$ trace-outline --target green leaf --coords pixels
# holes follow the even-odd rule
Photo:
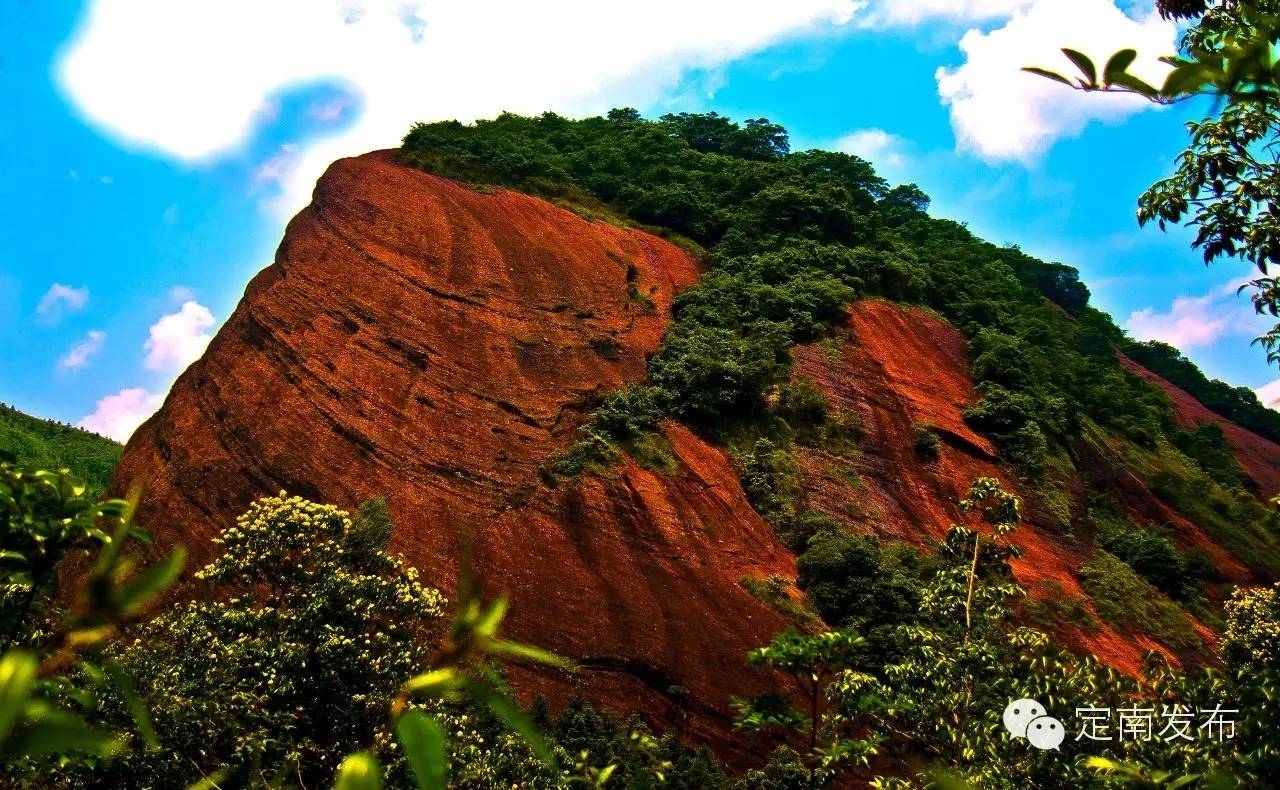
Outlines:
[[[128,673],[115,661],[109,659],[104,662],[104,669],[124,701],[141,735],[149,750],[154,751],[159,750],[161,746],[153,726],[146,706],[138,694],[132,679]]]
[[[397,734],[404,750],[405,757],[417,782],[419,790],[448,790],[448,759],[445,747],[445,736],[438,722],[417,710],[410,710],[401,717],[396,726]]]
[[[1096,68],[1090,58],[1078,51],[1064,47],[1061,51],[1081,72],[1087,79],[1086,84],[1089,86],[1096,86],[1097,82],[1097,75]]]
[[[1123,73],[1114,77],[1111,81],[1112,84],[1126,88],[1149,99],[1155,98],[1160,95],[1160,90],[1131,74]]]
[[[176,580],[185,564],[186,554],[184,549],[178,548],[171,554],[122,586],[120,593],[120,604],[123,614],[128,615],[135,613],[149,602],[151,598],[170,587]]]
[[[1133,49],[1122,49],[1113,54],[1109,59],[1104,67],[1103,78],[1105,84],[1114,84],[1120,75],[1124,74],[1136,58],[1137,52]]]
[[[346,757],[340,766],[333,790],[381,790],[382,785],[381,768],[376,758],[368,752],[357,752]]]
[[[24,727],[5,743],[4,750],[9,757],[21,756],[34,759],[53,754],[60,755],[75,751],[105,756],[117,754],[124,750],[125,742],[120,738],[88,726],[79,717],[60,711],[49,711],[38,720]]]
[[[573,661],[549,651],[536,647],[503,640],[490,640],[487,644],[489,651],[511,657],[525,659],[539,663],[551,665],[567,669],[573,669],[577,666]]]
[[[1171,98],[1196,92],[1209,80],[1210,74],[1206,68],[1197,63],[1190,63],[1176,67],[1170,71],[1161,92],[1164,96]]]
[[[458,672],[451,668],[443,668],[418,675],[406,682],[404,688],[405,693],[435,696],[457,688],[462,684],[463,678]]]
[[[224,767],[188,786],[185,790],[220,790],[220,785],[230,774],[230,768]]]
[[[1071,87],[1075,87],[1073,83],[1067,78],[1060,74],[1038,67],[1023,67],[1021,70],[1027,72],[1056,81]]]
[[[466,689],[472,696],[484,702],[495,715],[521,736],[540,759],[554,769],[555,760],[544,738],[532,720],[511,700],[485,684],[469,680]]]
[[[490,637],[494,636],[508,608],[509,603],[508,598],[504,595],[497,598],[476,623],[474,629],[477,634],[483,637]]]
[[[6,653],[0,661],[0,742],[4,741],[12,731],[15,724],[27,701],[30,690],[34,683],[39,663],[33,654],[17,650]]]

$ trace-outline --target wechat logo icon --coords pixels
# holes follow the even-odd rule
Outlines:
[[[1063,724],[1057,719],[1046,714],[1044,706],[1032,699],[1022,698],[1009,703],[1002,716],[1003,723],[1012,738],[1026,738],[1031,745],[1042,750],[1058,750],[1065,736]]]

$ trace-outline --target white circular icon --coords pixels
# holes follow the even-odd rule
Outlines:
[[[1033,719],[1045,716],[1046,712],[1045,708],[1036,701],[1031,699],[1024,698],[1010,702],[1003,714],[1003,724],[1013,738],[1027,737],[1028,726]]]
[[[1042,750],[1058,750],[1065,736],[1064,728],[1061,722],[1052,716],[1043,715],[1031,720],[1026,730],[1026,737],[1033,746]]]

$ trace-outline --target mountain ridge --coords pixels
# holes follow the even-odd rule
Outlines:
[[[658,348],[678,293],[698,282],[701,266],[684,250],[640,231],[618,228],[506,189],[479,189],[405,167],[390,151],[335,162],[317,185],[315,201],[290,223],[275,262],[256,277],[204,356],[181,376],[161,408],[130,440],[113,479],[116,492],[142,481],[147,492],[138,516],[162,546],[185,542],[197,560],[209,553],[208,541],[252,500],[280,489],[346,507],[385,493],[398,526],[392,544],[435,585],[452,590],[466,540],[488,592],[512,595],[512,635],[583,661],[581,674],[513,667],[512,680],[523,695],[541,694],[560,704],[575,694],[673,726],[736,761],[750,760],[751,748],[730,727],[729,697],[763,691],[762,678],[744,667],[745,653],[789,623],[787,615],[749,591],[747,582],[782,578],[794,599],[795,560],[750,504],[739,480],[739,462],[679,422],[662,422],[672,468],[646,468],[627,455],[602,473],[559,482],[540,473],[548,458],[570,446],[601,397],[629,382],[644,382],[646,360]],[[1074,574],[1088,554],[1053,524],[1035,491],[994,461],[997,446],[970,426],[965,410],[976,396],[965,339],[952,326],[922,310],[862,299],[847,309],[849,333],[830,342],[797,347],[795,376],[816,382],[836,408],[860,409],[864,438],[836,464],[855,466],[868,489],[829,489],[835,469],[822,449],[798,449],[801,472],[816,504],[852,529],[926,545],[959,517],[954,501],[973,476],[997,475],[1029,497],[1030,522],[1015,575],[1039,595],[1088,598]],[[1059,639],[1133,673],[1147,648],[1197,662],[1196,651],[1171,650],[1140,631],[1115,627],[1096,618],[1093,628],[1056,623]],[[920,461],[910,431],[923,418],[943,435],[938,461]],[[880,519],[852,519],[822,497],[885,507]],[[1173,512],[1134,476],[1126,495],[1154,512]],[[1250,571],[1219,550],[1216,570],[1231,579],[1249,578]],[[1180,540],[1218,545],[1192,524]],[[1200,640],[1212,645],[1213,632],[1191,620]],[[1075,507],[1083,502],[1088,483],[1076,482]],[[890,511],[892,496],[908,504],[901,515]],[[840,369],[860,355],[877,363]]]

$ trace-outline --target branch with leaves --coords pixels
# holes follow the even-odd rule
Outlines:
[[[1128,71],[1138,55],[1132,48],[1114,52],[1100,72],[1090,58],[1074,48],[1061,50],[1080,73],[1072,77],[1040,67],[1030,65],[1023,70],[1081,91],[1131,93],[1155,103],[1169,105],[1205,95],[1218,99],[1208,118],[1187,124],[1191,144],[1178,158],[1174,174],[1154,184],[1139,198],[1138,224],[1156,222],[1163,231],[1169,223],[1183,223],[1198,229],[1191,246],[1201,250],[1206,265],[1220,258],[1239,258],[1253,263],[1260,275],[1239,288],[1250,291],[1255,312],[1280,319],[1280,280],[1270,274],[1270,267],[1280,262],[1280,167],[1276,155],[1280,140],[1280,59],[1275,46],[1280,39],[1280,3],[1270,0],[1177,3],[1165,0],[1158,4],[1165,17],[1198,20],[1183,36],[1180,54],[1160,58],[1170,69],[1161,87],[1151,85]],[[1280,363],[1280,325],[1253,340],[1264,349],[1269,363]]]

